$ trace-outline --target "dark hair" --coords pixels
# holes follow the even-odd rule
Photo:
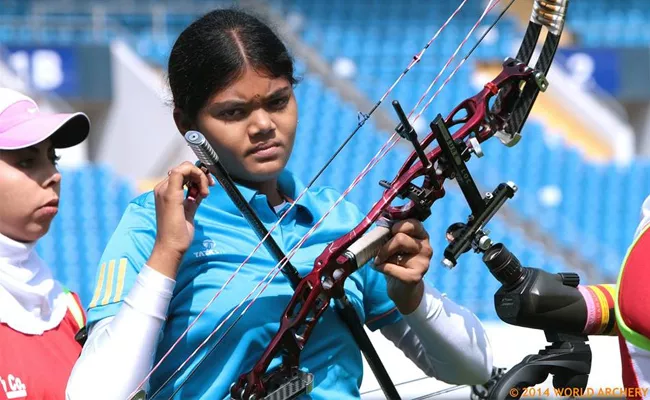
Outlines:
[[[181,109],[185,117],[193,121],[210,96],[225,88],[245,72],[248,66],[260,73],[266,74],[274,78],[285,77],[293,86],[297,81],[294,75],[293,60],[284,44],[269,26],[253,15],[233,8],[211,11],[191,24],[180,34],[173,47],[169,58],[168,69],[169,82],[175,106]]]

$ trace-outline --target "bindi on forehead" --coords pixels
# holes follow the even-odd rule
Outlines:
[[[282,78],[272,78],[258,74],[254,72],[250,73],[246,72],[241,78],[236,81],[227,89],[223,92],[223,96],[217,96],[220,97],[227,97],[234,96],[242,100],[253,99],[258,99],[268,95],[286,86],[286,80]]]
[[[210,109],[215,110],[236,106],[240,106],[245,105],[253,107],[260,107],[266,102],[289,95],[291,91],[291,86],[285,85],[273,87],[274,91],[255,92],[251,94],[245,92],[233,91],[229,93],[227,91],[216,97],[210,106]]]

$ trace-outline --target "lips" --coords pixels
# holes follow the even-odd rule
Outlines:
[[[54,199],[53,199],[41,206],[40,208],[49,207],[58,207],[59,205],[59,200],[60,199],[56,198]]]
[[[58,212],[58,208],[59,202],[58,198],[56,198],[51,200],[39,207],[36,211],[36,215],[38,219],[44,218],[49,220],[55,216]]]
[[[257,145],[249,151],[249,154],[262,154],[272,152],[272,148],[273,149],[280,147],[280,143],[278,142],[265,142]]]

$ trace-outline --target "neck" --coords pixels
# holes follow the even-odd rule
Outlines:
[[[35,242],[35,241],[26,240],[18,237],[10,233],[0,231],[0,237],[13,241],[23,244],[31,244]]]
[[[27,259],[30,253],[33,249],[36,243],[34,242],[28,242],[18,241],[4,234],[0,233],[0,258],[23,260]]]

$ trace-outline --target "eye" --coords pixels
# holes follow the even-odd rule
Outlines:
[[[28,169],[33,167],[35,163],[35,159],[33,158],[24,158],[26,159],[22,159],[17,162],[17,166],[24,169]]]
[[[225,119],[237,119],[242,117],[245,115],[245,111],[243,109],[237,108],[233,108],[235,109],[230,109],[224,110],[222,111],[218,114],[220,118]]]
[[[277,110],[281,110],[286,107],[289,101],[289,96],[284,96],[286,97],[283,97],[271,100],[268,104],[271,109]]]

